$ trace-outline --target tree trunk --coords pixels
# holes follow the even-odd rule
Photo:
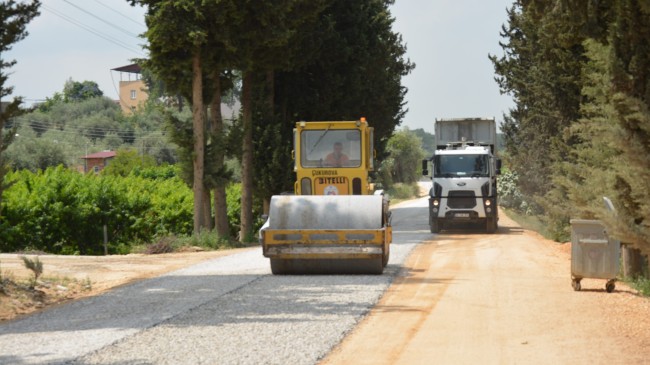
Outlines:
[[[227,213],[226,186],[224,179],[219,179],[213,193],[215,217],[214,222],[218,237],[229,238],[229,223]],[[221,95],[220,72],[216,69],[213,73],[213,91],[214,95],[211,104],[211,122],[212,133],[216,139],[216,143],[223,143],[222,134],[223,136],[223,121],[221,111]],[[221,170],[224,165],[224,149],[220,147],[214,161],[216,170]]]
[[[7,171],[6,170],[4,160],[2,157],[5,149],[3,143],[4,139],[3,135],[4,125],[4,115],[0,115],[0,220],[2,216],[2,197],[4,193],[4,177]]]
[[[623,271],[625,278],[635,278],[643,274],[643,260],[642,255],[640,250],[632,248],[627,245],[623,244],[621,248],[622,248],[622,253]]]
[[[245,71],[242,83],[242,104],[243,126],[242,155],[242,174],[241,216],[239,238],[240,242],[244,242],[248,235],[252,234],[253,224],[252,204],[253,200],[252,182],[253,174],[253,154],[252,131],[253,127],[252,118],[252,87],[253,80],[251,71]]]
[[[203,214],[202,212],[203,221],[201,225],[203,228],[207,228],[208,230],[212,230],[213,226],[212,214],[211,197],[210,190],[204,187],[204,196],[202,200],[203,204]]]
[[[204,135],[205,123],[205,118],[202,93],[203,94],[202,78],[201,55],[200,49],[196,48],[192,62],[193,75],[192,78],[192,105],[193,127],[194,157],[193,155],[193,184],[194,206],[194,234],[198,234],[203,227],[204,221],[204,206],[203,202],[204,196],[204,185],[203,181],[204,175],[204,157],[205,139]]]
[[[211,201],[211,194],[210,189],[205,183],[205,166],[206,162],[205,151],[204,153],[204,183],[203,190],[204,194],[203,203],[203,209],[202,220],[201,226],[209,230],[213,230],[212,210]],[[203,127],[204,133],[204,149],[207,148],[208,136],[205,135],[208,131],[208,104],[203,103],[204,106],[202,115],[204,120]]]
[[[275,72],[271,70],[266,72],[266,90],[267,94],[266,99],[266,109],[268,113],[269,123],[275,120],[274,104],[275,82]],[[270,201],[272,194],[273,193],[269,192],[263,197],[263,213],[269,215]]]

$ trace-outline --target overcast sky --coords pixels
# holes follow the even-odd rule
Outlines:
[[[432,134],[434,119],[444,117],[496,117],[500,123],[503,114],[513,105],[510,96],[500,95],[488,54],[502,55],[499,45],[501,27],[506,21],[506,9],[511,6],[513,0],[398,0],[390,9],[395,19],[394,30],[401,33],[407,46],[407,57],[416,64],[416,69],[402,81],[409,91],[406,97],[408,111],[402,125],[412,129],[422,128]],[[14,86],[14,95],[23,96],[28,104],[45,99],[62,90],[67,79],[81,82],[86,80],[95,81],[106,96],[116,99],[120,77],[129,77],[111,69],[129,64],[133,58],[146,57],[140,46],[145,42],[136,36],[144,31],[143,9],[129,6],[125,0],[43,0],[40,15],[27,26],[29,36],[14,46],[2,59],[14,59],[19,62],[11,69],[8,84]]]

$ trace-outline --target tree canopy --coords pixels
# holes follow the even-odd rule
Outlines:
[[[27,24],[35,17],[39,15],[40,1],[36,0],[23,2],[17,2],[13,0],[0,2],[0,35],[0,101],[11,95],[13,91],[13,87],[5,85],[8,78],[7,69],[11,68],[16,62],[15,60],[6,60],[2,57],[8,50],[12,49],[13,44],[25,38],[28,34],[26,30]],[[11,129],[7,133],[3,135],[5,127],[10,120],[20,115],[23,111],[19,109],[22,99],[16,96],[13,100],[0,108],[0,214],[2,211],[2,196],[4,189],[8,187],[9,183],[5,181],[5,176],[8,172],[6,159],[4,157],[4,152],[14,139],[15,135],[15,127]]]
[[[604,2],[519,0],[508,11],[508,22],[503,28],[503,57],[491,56],[502,92],[513,96],[516,105],[505,117],[501,128],[504,133],[510,167],[518,176],[518,186],[528,201],[537,205],[557,239],[567,239],[569,218],[576,217],[603,219],[617,238],[650,253],[650,223],[647,218],[650,212],[650,112],[648,108],[650,93],[650,6],[647,2],[635,0]],[[616,219],[607,213],[602,202],[603,195],[612,198],[617,209]]]
[[[378,139],[377,148],[381,156],[387,140],[404,115],[404,97],[406,90],[401,84],[401,78],[415,66],[404,58],[406,49],[399,34],[393,32],[388,0],[367,0],[351,2],[342,0],[287,0],[272,2],[222,0],[209,3],[191,0],[130,0],[148,7],[146,19],[149,28],[146,34],[150,58],[142,64],[163,82],[168,93],[184,95],[196,110],[192,127],[193,137],[194,180],[205,180],[205,164],[199,161],[204,158],[207,146],[225,153],[229,148],[215,148],[228,139],[218,127],[207,135],[202,134],[207,125],[220,125],[213,117],[208,123],[201,113],[208,99],[213,107],[215,99],[229,90],[220,86],[224,75],[241,75],[241,98],[242,110],[233,134],[241,136],[240,154],[242,187],[241,239],[252,232],[252,210],[253,192],[264,200],[292,185],[290,154],[285,142],[291,139],[293,124],[300,120],[355,120],[365,115],[375,128]],[[195,218],[201,215],[201,203],[195,206]],[[212,156],[218,165],[222,157],[218,153]],[[205,194],[195,193],[195,199],[205,199]],[[213,110],[212,115],[221,115]]]

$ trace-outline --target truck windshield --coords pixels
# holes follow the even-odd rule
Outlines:
[[[439,155],[434,157],[434,177],[489,177],[489,155],[481,154],[479,155]]]
[[[361,135],[359,130],[323,129],[321,130],[302,130],[300,137],[300,162],[302,167],[310,168],[327,167],[357,167],[361,166]]]

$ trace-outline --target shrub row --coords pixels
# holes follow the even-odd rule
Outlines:
[[[104,254],[104,224],[107,228],[109,253],[129,253],[131,245],[152,242],[156,236],[173,235],[191,235],[193,227],[193,194],[183,181],[175,176],[147,178],[145,174],[133,174],[127,177],[83,175],[60,166],[35,173],[26,170],[9,173],[5,179],[14,183],[3,195],[3,215],[0,219],[0,252],[14,252],[24,250],[34,250],[60,254]],[[233,185],[228,191],[230,206],[237,202],[239,186]],[[239,210],[238,204],[231,210]]]

